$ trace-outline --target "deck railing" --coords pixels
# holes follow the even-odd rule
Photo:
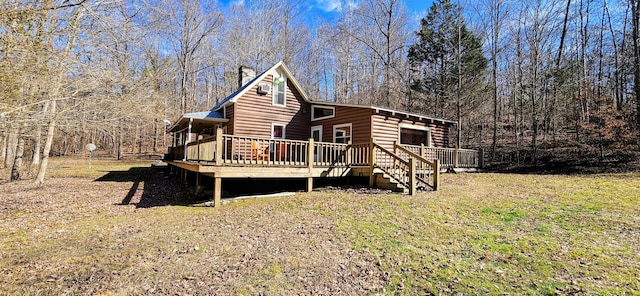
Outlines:
[[[278,139],[272,139],[252,137],[246,137],[230,135],[222,135],[222,155],[220,159],[221,164],[238,165],[260,165],[283,166],[307,166],[307,153],[309,145],[309,141],[302,141]]]
[[[483,166],[482,160],[483,156],[482,150],[463,149],[453,148],[432,147],[402,144],[401,146],[406,149],[429,160],[439,159],[442,167],[467,168],[478,168]]]
[[[463,149],[431,147],[394,144],[393,149],[389,150],[379,145],[372,139],[370,143],[362,144],[347,144],[306,141],[224,135],[220,129],[216,136],[197,140],[183,146],[171,147],[167,156],[171,160],[185,160],[223,166],[267,166],[325,168],[345,168],[357,166],[370,166],[372,173],[374,168],[378,168],[397,181],[415,192],[416,185],[422,184],[437,190],[440,167],[482,167],[482,151]]]
[[[212,137],[196,140],[184,146],[171,147],[167,157],[172,159],[205,162],[222,165],[250,165],[273,166],[308,166],[308,150],[310,145],[310,141],[305,141],[236,136],[232,135],[221,135],[219,142],[216,137]],[[322,167],[365,166],[369,165],[369,152],[370,148],[368,144],[345,144],[322,142],[313,142],[313,166]],[[470,168],[482,167],[482,150],[463,149],[406,145],[396,145],[429,161],[439,159],[441,167]],[[222,152],[218,160],[216,154],[218,142],[222,143],[220,147]],[[394,149],[393,153],[397,153],[406,160],[406,156]],[[418,167],[418,172],[424,168]]]

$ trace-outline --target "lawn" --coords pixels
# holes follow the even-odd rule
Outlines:
[[[292,196],[245,200],[217,208],[190,206],[182,182],[167,176],[162,170],[149,168],[150,162],[119,162],[95,159],[90,170],[85,162],[69,159],[53,159],[46,187],[36,187],[28,180],[12,183],[0,180],[0,294],[20,295],[81,294],[123,295],[140,294],[225,294],[241,295],[342,294],[351,295],[374,294],[516,294],[640,295],[640,174],[580,175],[444,174],[439,192],[420,193],[415,197],[376,191],[321,189]]]

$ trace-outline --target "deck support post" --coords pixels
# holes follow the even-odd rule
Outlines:
[[[479,148],[478,151],[478,164],[479,168],[484,168],[484,150],[483,148]]]
[[[417,192],[416,187],[416,164],[415,160],[412,156],[410,159],[409,157],[409,193],[411,196],[415,196]]]
[[[196,191],[198,188],[202,183],[202,174],[200,173],[196,173],[196,185],[195,183],[196,187]]]
[[[434,159],[434,165],[433,170],[434,168],[433,179],[433,188],[435,192],[436,190],[437,192],[439,183],[440,175],[440,160],[438,159]]]
[[[312,192],[313,190],[313,177],[308,177],[307,180],[307,192]]]
[[[371,137],[369,145],[369,168],[370,166],[369,173],[369,187],[374,187],[375,183],[374,171],[376,158],[375,155],[375,139]]]
[[[313,190],[313,179],[312,174],[314,159],[314,140],[313,138],[309,138],[308,143],[307,154],[306,159],[307,157],[307,163],[309,170],[309,176],[307,179],[307,192],[312,192]]]
[[[214,177],[214,198],[213,196],[214,202],[214,207],[218,207],[221,206],[222,185],[222,178],[216,177]]]
[[[223,132],[222,128],[218,127],[216,131],[216,141],[215,156],[214,160],[216,165],[220,165],[222,164],[223,144],[223,137],[222,132]]]

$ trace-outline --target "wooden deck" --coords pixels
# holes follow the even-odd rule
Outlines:
[[[402,188],[406,188],[410,194],[415,194],[416,188],[421,187],[437,190],[441,167],[460,167],[467,168],[482,166],[482,153],[475,150],[396,145],[391,149],[379,146],[372,138],[369,143],[355,144],[345,144],[308,141],[257,138],[228,135],[224,135],[219,129],[217,136],[192,142],[185,145],[171,148],[164,159],[172,168],[198,173],[198,181],[202,175],[214,178],[214,205],[220,205],[222,179],[229,178],[296,178],[307,179],[307,188],[311,192],[314,178],[358,176],[369,177],[369,186],[380,186],[379,182],[384,179]]]

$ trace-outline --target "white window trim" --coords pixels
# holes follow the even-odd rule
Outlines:
[[[271,139],[275,139],[274,136],[274,127],[277,126],[281,126],[283,129],[282,139],[286,139],[286,124],[275,123],[271,123]]]
[[[315,130],[319,131],[319,138],[318,142],[322,142],[322,140],[323,126],[321,125],[311,126],[311,137],[309,138],[313,138],[313,133]]]
[[[334,118],[335,116],[335,107],[327,106],[320,106],[312,105],[311,110],[311,121],[321,120],[325,119]],[[333,114],[329,116],[327,116],[316,118],[314,116],[315,112],[314,111],[315,108],[320,108],[331,109],[333,110]]]
[[[402,123],[398,125],[398,134],[397,143],[401,144],[401,129],[409,129],[426,131],[428,132],[427,141],[427,147],[432,147],[432,142],[433,144],[432,137],[432,132],[430,127],[426,126],[417,126],[410,124],[402,124]]]
[[[349,139],[351,142],[353,138],[353,134],[352,123],[349,123],[345,124],[333,125],[333,143],[336,143],[336,133],[337,129],[341,128],[348,127],[350,131]]]
[[[272,91],[271,89],[272,97],[272,105],[275,106],[286,107],[287,95],[287,77],[281,72],[277,70],[275,70],[272,76]],[[284,97],[283,104],[278,104],[277,101],[277,86],[275,82],[276,77],[280,77],[284,79]]]

